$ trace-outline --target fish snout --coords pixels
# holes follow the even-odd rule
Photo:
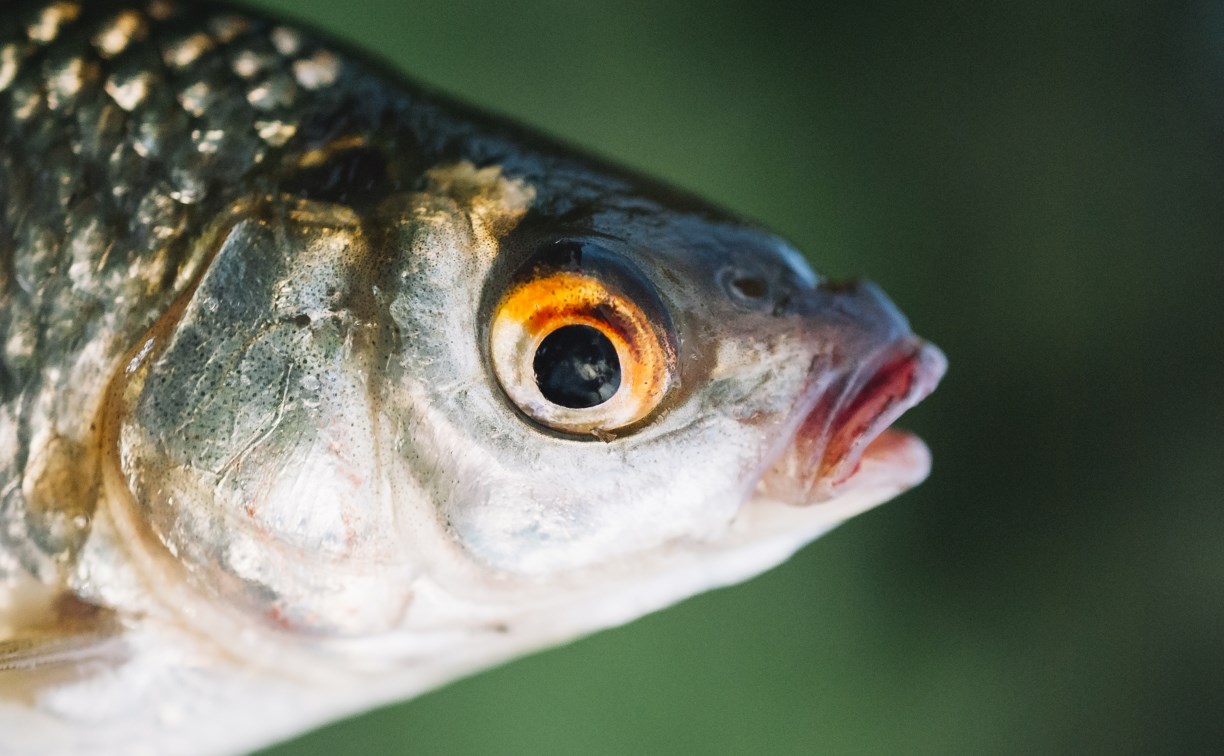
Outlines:
[[[882,289],[871,281],[863,279],[823,280],[815,286],[814,297],[817,309],[814,314],[821,319],[828,320],[833,327],[843,331],[842,339],[847,347],[858,346],[863,348],[852,350],[860,354],[902,340],[912,335],[908,321],[899,309]]]
[[[809,371],[809,392],[796,410],[802,418],[789,447],[763,481],[773,497],[794,503],[813,503],[835,497],[858,471],[864,458],[872,458],[877,465],[914,467],[914,471],[896,470],[897,478],[916,481],[926,474],[918,469],[929,463],[925,448],[915,436],[890,427],[899,417],[934,391],[946,369],[946,359],[938,348],[915,335],[905,317],[881,288],[866,279],[836,280],[820,279],[797,298],[794,313],[800,316],[817,355]]]

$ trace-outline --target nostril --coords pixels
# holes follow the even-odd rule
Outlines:
[[[736,294],[746,299],[755,300],[764,298],[768,292],[768,285],[761,277],[753,276],[736,276],[731,279],[729,284]]]
[[[763,306],[771,294],[771,288],[768,280],[762,275],[754,271],[745,270],[737,267],[729,267],[720,272],[719,278],[721,285],[731,298],[738,303],[755,309]]]

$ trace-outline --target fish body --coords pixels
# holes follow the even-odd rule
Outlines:
[[[378,703],[414,695],[507,658],[629,620],[700,591],[758,574],[846,518],[888,499],[925,478],[930,459],[921,441],[888,425],[936,386],[945,364],[874,285],[825,281],[782,239],[693,198],[427,92],[310,32],[225,6],[172,2],[46,0],[5,4],[0,25],[0,751],[7,753],[222,753],[251,749]]]

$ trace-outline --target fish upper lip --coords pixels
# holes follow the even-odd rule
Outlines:
[[[921,447],[921,441],[907,433],[888,429],[902,414],[932,393],[946,370],[947,360],[938,348],[912,335],[908,335],[891,343],[859,368],[840,375],[824,388],[805,412],[789,443],[758,484],[770,498],[797,504],[815,503],[833,498],[855,477],[865,457],[878,449],[880,457],[890,457],[895,461],[926,459],[924,446],[919,456],[897,454],[897,446],[911,444]],[[908,487],[926,475],[924,471],[904,487]]]

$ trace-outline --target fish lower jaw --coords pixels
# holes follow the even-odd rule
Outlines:
[[[811,408],[806,410],[791,439],[757,484],[757,494],[795,505],[819,504],[841,497],[845,492],[864,486],[894,486],[898,493],[921,482],[930,471],[930,454],[923,442],[912,433],[890,427],[894,421],[932,392],[946,370],[946,360],[937,348],[911,336],[889,345],[870,364],[838,379],[824,389]]]
[[[863,452],[853,473],[839,483],[823,490],[816,500],[801,476],[787,475],[776,465],[760,480],[725,535],[720,548],[727,554],[717,560],[731,570],[739,568],[738,578],[722,579],[723,583],[735,582],[783,562],[802,547],[849,519],[890,500],[921,482],[930,471],[931,455],[923,441],[906,430],[888,429],[878,435]]]
[[[848,474],[837,477],[814,475],[807,464],[788,453],[761,478],[756,487],[753,498],[802,507],[815,506],[821,509],[835,509],[838,501],[859,490],[890,490],[896,495],[916,486],[928,476],[931,465],[931,454],[925,443],[915,434],[899,428],[887,428],[868,444]]]

